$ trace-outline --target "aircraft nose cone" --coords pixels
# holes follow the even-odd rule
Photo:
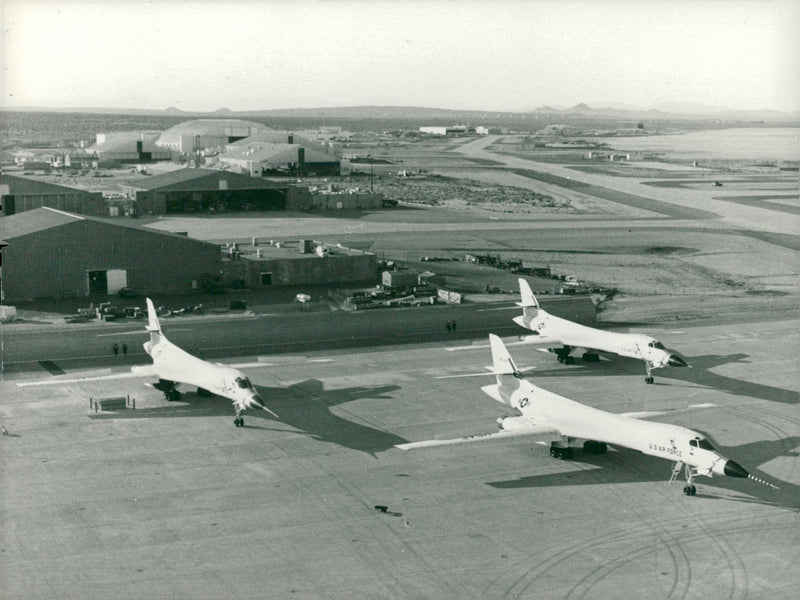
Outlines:
[[[684,359],[675,354],[671,354],[668,359],[668,365],[674,367],[684,367],[688,365]]]
[[[743,478],[747,478],[749,474],[745,469],[733,460],[727,460],[724,466],[723,472],[727,476]]]

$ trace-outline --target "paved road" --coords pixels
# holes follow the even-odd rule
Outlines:
[[[189,317],[163,319],[161,325],[171,341],[191,352],[209,359],[250,354],[268,354],[465,338],[480,338],[492,332],[502,335],[512,335],[521,331],[510,319],[520,311],[513,303],[507,302],[352,312],[268,313],[235,318]],[[3,331],[3,361],[6,372],[44,368],[56,374],[68,369],[95,364],[130,364],[148,362],[141,344],[147,339],[143,321],[132,320],[118,324],[76,324],[58,328],[44,325],[15,332],[12,324]],[[553,313],[587,322],[594,315],[590,299],[554,298],[542,303]],[[128,357],[114,357],[111,346],[115,344],[128,346]],[[457,326],[455,333],[446,331],[446,322],[455,319]]]
[[[777,234],[796,235],[800,228],[800,216],[787,214],[767,207],[732,203],[724,200],[724,193],[709,184],[709,188],[683,189],[658,188],[644,185],[645,181],[636,178],[620,177],[597,173],[591,173],[571,168],[567,165],[538,162],[514,156],[490,152],[485,149],[502,136],[487,136],[459,146],[457,151],[466,156],[477,159],[490,159],[502,163],[504,169],[528,171],[528,176],[542,177],[546,182],[558,177],[561,185],[566,179],[576,185],[586,185],[580,191],[590,194],[603,190],[602,198],[614,200],[614,195],[607,192],[612,191],[646,199],[646,203],[641,207],[660,212],[666,210],[674,217],[702,218],[712,214],[727,225],[734,228]],[[668,210],[664,204],[672,206]]]

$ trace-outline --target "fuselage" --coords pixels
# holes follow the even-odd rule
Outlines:
[[[153,359],[153,366],[159,378],[166,380],[194,385],[217,395],[228,398],[243,408],[264,408],[264,404],[249,379],[242,372],[230,367],[213,364],[192,355],[173,344],[160,334],[155,340],[146,342],[144,346],[145,350]]]
[[[582,348],[612,353],[622,356],[644,360],[656,367],[663,367],[676,362],[678,358],[667,350],[663,345],[654,338],[643,334],[610,332],[582,325],[554,316],[539,308],[524,307],[524,314],[513,319],[518,324],[542,336],[556,340],[565,346]]]
[[[529,419],[531,423],[551,425],[568,438],[606,442],[613,445],[625,447],[673,461],[685,463],[697,468],[699,474],[708,475],[712,473],[725,474],[725,466],[729,459],[720,454],[703,435],[695,431],[676,425],[654,422],[618,415],[587,406],[540,388],[517,376],[511,375],[498,376],[496,393],[489,394],[519,411],[524,419]]]

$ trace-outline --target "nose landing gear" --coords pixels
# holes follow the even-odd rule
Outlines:
[[[646,384],[653,384],[654,382],[654,378],[651,373],[652,373],[653,364],[648,361],[645,362],[645,363],[647,374],[645,381]]]
[[[693,479],[696,474],[689,465],[681,462],[678,462],[674,465],[670,479],[669,484],[673,483],[680,473],[681,469],[685,466],[686,484],[683,488],[683,493],[687,496],[695,496],[697,491],[696,487],[693,483]]]

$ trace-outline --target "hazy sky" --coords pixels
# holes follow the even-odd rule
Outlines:
[[[563,107],[580,103],[623,103],[640,106],[677,102],[750,109],[798,110],[800,0],[563,0],[295,1],[195,0],[191,1],[99,0],[1,0],[3,32],[3,103],[8,106],[167,108],[204,111],[225,107],[235,110],[360,105],[404,105],[462,109],[525,110],[546,104]]]

